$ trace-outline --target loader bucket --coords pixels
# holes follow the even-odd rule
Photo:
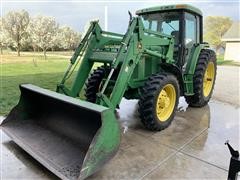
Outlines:
[[[113,110],[102,106],[77,99],[44,89],[28,84],[20,85],[21,95],[19,103],[13,109],[1,125],[4,132],[17,144],[52,172],[62,179],[83,179],[94,173],[116,153],[118,149],[120,141],[120,132],[119,125],[115,117]]]

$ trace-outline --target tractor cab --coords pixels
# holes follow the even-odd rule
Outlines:
[[[142,19],[145,29],[147,29],[160,32],[164,34],[173,36],[175,40],[174,51],[174,58],[177,64],[181,69],[185,63],[189,56],[191,50],[194,45],[202,42],[202,14],[200,10],[196,8],[189,5],[177,5],[161,6],[143,9],[137,11],[136,14],[142,17]]]

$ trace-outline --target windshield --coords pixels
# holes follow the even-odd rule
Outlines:
[[[141,15],[143,22],[145,28],[150,30],[162,32],[162,33],[175,36],[178,40],[179,29],[180,13],[178,12],[160,12],[162,13],[156,12],[158,13],[146,14]]]

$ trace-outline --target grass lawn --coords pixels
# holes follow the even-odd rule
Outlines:
[[[70,57],[73,52],[47,52],[47,60],[44,59],[42,52],[36,53],[26,52],[22,52],[20,57],[17,56],[15,52],[7,51],[1,56],[0,67],[0,115],[5,115],[18,103],[20,93],[18,85],[24,83],[29,83],[48,89],[55,91],[57,83],[60,82],[67,67],[68,66]],[[225,65],[233,65],[232,62],[223,62],[223,56],[218,56],[218,64]],[[71,83],[74,77],[74,73],[72,77],[66,84],[67,85]]]
[[[19,84],[25,83],[29,83],[34,84],[41,87],[55,91],[57,83],[59,83],[69,63],[69,57],[61,55],[53,54],[49,54],[47,60],[40,54],[22,53],[20,57],[17,57],[15,53],[4,53],[1,58],[1,62],[0,67],[1,65],[0,84],[0,115],[6,115],[12,108],[12,107],[16,105],[19,99],[20,92],[19,91]],[[70,78],[69,84],[72,80]]]
[[[223,55],[219,55],[218,57],[217,55],[217,65],[221,65],[236,66],[240,66],[240,63],[232,60],[224,60],[224,56]]]

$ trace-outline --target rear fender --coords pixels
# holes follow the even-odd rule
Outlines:
[[[198,44],[194,45],[192,49],[191,50],[189,58],[187,61],[186,68],[184,71],[183,80],[184,78],[184,94],[189,96],[194,94],[193,85],[193,78],[198,61],[199,56],[202,49],[210,48],[208,47],[210,46],[206,43],[202,44]]]

